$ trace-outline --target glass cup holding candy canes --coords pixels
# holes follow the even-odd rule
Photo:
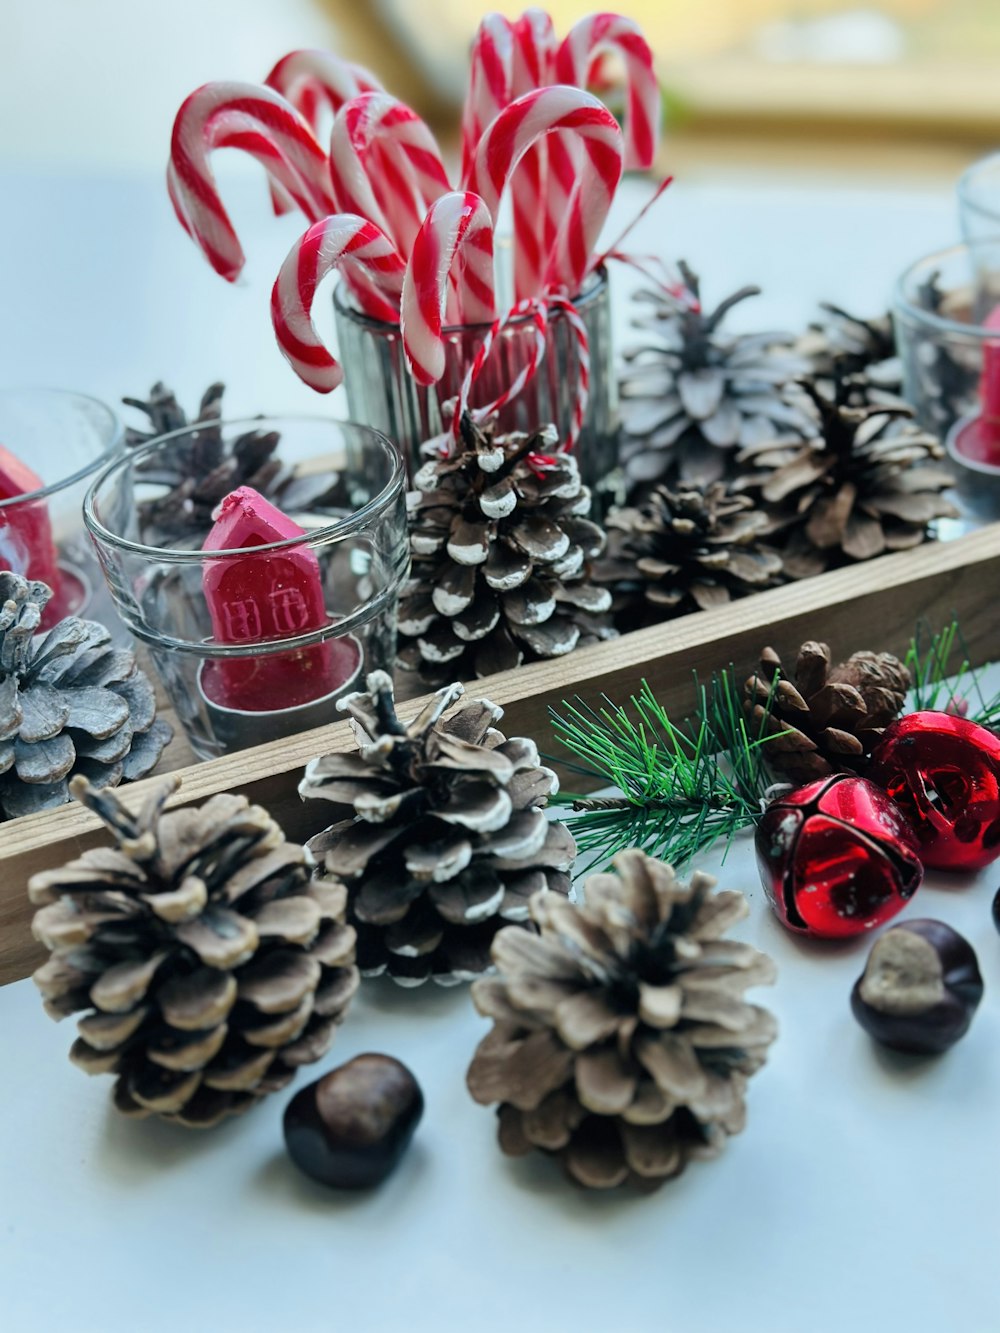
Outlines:
[[[281,443],[270,461],[287,469],[287,480],[263,494],[244,485],[222,498],[202,531],[193,527],[183,547],[166,548],[149,541],[165,491],[156,473],[176,474],[177,462],[197,446],[198,425],[163,436],[110,465],[95,481],[86,498],[85,517],[119,615],[133,635],[145,644],[197,755],[207,759],[338,720],[337,700],[360,686],[367,671],[393,668],[398,593],[408,573],[404,465],[398,450],[381,434],[357,424],[302,417],[211,423],[226,450],[252,447],[253,436],[279,433]]]
[[[9,569],[49,585],[54,593],[43,614],[42,629],[49,629],[66,615],[81,615],[117,623],[113,614],[103,616],[100,605],[104,589],[81,518],[83,496],[95,473],[123,447],[123,430],[116,412],[97,400],[76,392],[42,389],[0,390],[0,569]]]

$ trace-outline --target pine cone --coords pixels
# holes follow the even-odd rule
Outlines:
[[[883,553],[915,547],[930,537],[929,525],[938,518],[955,516],[957,511],[940,493],[953,484],[953,477],[936,465],[945,455],[940,442],[905,418],[913,416],[909,408],[851,407],[844,402],[846,387],[839,381],[834,400],[825,397],[809,382],[803,385],[817,407],[819,421],[811,438],[795,444],[769,443],[742,451],[738,461],[747,470],[736,484],[736,488],[758,496],[768,513],[788,574],[794,578],[813,575],[839,563],[870,559]]]
[[[634,326],[652,335],[650,343],[625,351],[627,367],[620,379],[623,429],[621,455],[630,497],[635,500],[645,486],[677,477],[683,485],[706,485],[732,471],[736,450],[770,439],[799,439],[810,430],[811,416],[794,381],[808,369],[808,362],[793,351],[791,334],[772,332],[728,336],[720,330],[724,318],[735,305],[760,291],[758,287],[744,287],[707,314],[701,308],[699,279],[683,264],[679,265],[695,301],[692,309],[684,309],[663,291],[640,291],[635,298],[653,306],[650,315],[634,320]]]
[[[479,1045],[467,1075],[472,1098],[483,1104],[499,1103],[499,1142],[504,1153],[520,1156],[535,1147],[559,1157],[570,1176],[584,1186],[607,1189],[629,1181],[653,1186],[681,1172],[689,1159],[714,1156],[745,1123],[744,1094],[748,1077],[761,1068],[777,1029],[771,1013],[742,999],[746,988],[775,980],[773,961],[749,945],[720,938],[748,909],[742,893],[710,891],[716,881],[697,871],[686,885],[665,865],[634,849],[614,857],[615,873],[594,874],[585,882],[582,906],[542,893],[531,900],[531,914],[541,935],[505,930],[498,935],[492,951],[500,975],[475,982],[471,990],[477,1009],[496,1024]]]
[[[300,477],[275,455],[281,440],[278,432],[253,430],[226,441],[220,426],[224,385],[216,382],[205,391],[193,424],[204,424],[175,445],[169,458],[148,459],[140,468],[146,480],[164,488],[164,494],[137,504],[142,540],[154,545],[179,548],[199,546],[212,526],[212,512],[221,500],[240,486],[251,487],[285,511],[354,509],[343,475],[329,470]],[[172,392],[160,381],[151,389],[149,401],[125,397],[122,402],[144,412],[152,429],[144,431],[127,428],[126,444],[136,448],[166,433],[184,429],[189,423]]]
[[[409,496],[412,577],[403,595],[399,614],[400,664],[433,684],[491,674],[518,666],[522,661],[561,656],[579,644],[610,636],[610,594],[589,581],[589,563],[604,547],[604,533],[590,519],[590,492],[581,484],[576,459],[567,453],[552,453],[558,442],[553,426],[528,434],[495,435],[495,422],[480,428],[467,414],[462,421],[462,444],[452,457],[432,457],[413,478],[417,491]]]
[[[901,713],[912,680],[905,663],[889,653],[856,652],[843,663],[831,667],[831,651],[826,644],[810,641],[801,645],[792,678],[785,675],[779,656],[769,647],[762,652],[759,670],[745,682],[743,703],[754,735],[762,734],[776,737],[765,745],[764,754],[772,773],[800,785],[837,772],[861,772],[886,727]]]
[[[642,507],[613,510],[608,519],[608,555],[595,566],[594,580],[611,586],[618,628],[629,631],[692,611],[712,608],[781,581],[782,563],[780,556],[761,547],[760,538],[770,525],[767,518],[746,495],[732,495],[721,482],[707,488],[670,491],[666,486],[656,486]]]
[[[337,884],[310,885],[304,849],[289,843],[265,810],[229,793],[215,796],[201,806],[162,810],[179,781],[164,785],[135,816],[115,797],[77,778],[72,793],[103,819],[115,837],[116,848],[89,851],[62,868],[35,875],[28,884],[31,901],[40,905],[32,930],[53,955],[33,976],[55,1020],[84,1009],[70,1058],[88,1073],[115,1073],[114,1105],[125,1114],[143,1116],[153,1112],[192,1127],[208,1127],[284,1086],[300,1067],[324,1055],[358,985],[353,930],[343,923],[346,895]]]
[[[308,765],[300,794],[335,802],[337,822],[307,844],[333,884],[347,884],[350,921],[357,927],[359,964],[366,975],[386,972],[402,985],[418,985],[429,977],[444,985],[468,979],[489,966],[489,946],[504,923],[526,921],[528,898],[542,888],[566,895],[576,846],[564,825],[547,820],[542,807],[558,786],[554,773],[540,766],[533,741],[506,737],[494,728],[503,711],[488,701],[466,703],[445,721],[442,716],[464,693],[461,684],[443,689],[408,725],[400,722],[395,713],[392,682],[384,672],[375,672],[367,677],[368,692],[351,695],[338,705],[350,713],[360,749],[357,755],[330,755]]]
[[[833,397],[837,380],[844,381],[847,405],[858,407],[869,405],[897,407],[903,404],[902,364],[896,349],[892,317],[889,313],[868,319],[859,318],[830,303],[823,303],[824,320],[812,324],[796,343],[796,351],[811,363],[813,377],[824,396]]]
[[[47,585],[0,570],[0,820],[15,818],[69,802],[69,776],[80,773],[101,788],[140,778],[154,767],[173,732],[169,726],[156,718],[154,689],[130,652],[115,647],[105,626],[73,617],[65,618],[44,634],[38,634],[43,610],[53,594]]]

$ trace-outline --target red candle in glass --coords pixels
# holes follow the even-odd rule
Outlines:
[[[67,613],[61,594],[62,579],[47,504],[43,499],[0,505],[0,567],[46,583],[54,594],[43,615],[42,628],[48,629]],[[29,467],[0,444],[0,501],[14,500],[44,489],[44,483]]]
[[[202,583],[216,641],[226,644],[262,644],[307,633],[328,626],[321,570],[315,552],[305,545],[206,563]],[[223,707],[250,712],[283,710],[309,703],[330,694],[353,678],[360,664],[360,648],[355,639],[346,636],[286,652],[209,660],[203,674],[203,686],[210,701]],[[241,550],[307,536],[304,530],[251,487],[240,487],[222,500],[214,514],[215,524],[202,546],[205,551]]]
[[[997,335],[996,340],[991,339],[983,342],[983,366],[979,389],[980,416],[959,423],[954,436],[953,447],[956,454],[974,463],[1000,466],[1000,305],[996,305],[983,322],[983,328]]]

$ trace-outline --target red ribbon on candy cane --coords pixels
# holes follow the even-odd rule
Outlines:
[[[589,399],[590,381],[589,341],[584,322],[572,302],[560,295],[551,294],[542,298],[528,298],[515,303],[504,315],[496,320],[484,338],[462,381],[452,417],[452,433],[455,440],[459,439],[462,417],[467,413],[477,420],[484,420],[499,412],[519,394],[537,373],[546,354],[551,314],[557,310],[567,320],[577,353],[578,375],[569,431],[561,449],[568,451],[574,447],[580,435]],[[489,403],[475,408],[469,407],[469,396],[473,385],[482,373],[497,337],[510,323],[529,319],[535,327],[530,356],[513,380],[502,393]]]

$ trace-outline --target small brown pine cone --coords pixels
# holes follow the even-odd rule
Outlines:
[[[902,363],[896,351],[892,319],[889,313],[868,318],[858,317],[831,303],[822,303],[822,317],[811,325],[796,343],[796,351],[808,360],[817,385],[827,397],[835,396],[837,380],[844,381],[844,402],[851,407],[877,406],[888,407],[903,407]]]
[[[571,1177],[588,1188],[612,1188],[628,1181],[650,1187],[682,1172],[689,1159],[714,1156],[745,1123],[744,1094],[748,1078],[762,1067],[777,1028],[772,1014],[743,1000],[745,989],[775,980],[773,961],[750,945],[722,938],[747,913],[746,899],[736,891],[712,892],[715,880],[697,871],[686,884],[666,865],[634,849],[614,857],[615,872],[588,877],[579,906],[544,892],[531,900],[531,914],[540,934],[504,930],[492,946],[499,975],[475,982],[471,990],[477,1009],[495,1023],[477,1049],[466,1078],[474,1100],[498,1105],[500,1147],[516,1156],[536,1148],[559,1157]]]
[[[932,536],[934,521],[958,513],[942,493],[954,484],[952,476],[940,464],[946,455],[940,441],[914,424],[909,406],[850,406],[848,382],[838,379],[831,399],[809,382],[802,384],[816,406],[818,422],[810,438],[792,443],[777,441],[756,445],[743,451],[737,460],[743,470],[733,487],[753,496],[768,517],[772,543],[780,549],[787,574],[793,578],[812,576],[832,567],[918,546]]]
[[[416,473],[410,505],[411,578],[403,593],[399,613],[400,665],[433,685],[494,674],[529,661],[562,656],[582,644],[613,636],[609,618],[610,593],[591,582],[591,563],[604,548],[605,532],[589,518],[592,503],[573,455],[560,451],[553,426],[528,434],[497,435],[495,423],[477,424],[466,414],[457,451],[446,458],[436,453]]]
[[[135,816],[112,792],[98,791],[80,777],[72,782],[73,795],[105,821],[117,845],[90,851],[61,868],[34,875],[27,890],[38,908],[32,930],[53,956],[33,974],[48,1013],[56,1020],[85,1009],[70,1058],[88,1073],[115,1073],[114,1105],[130,1116],[157,1114],[191,1127],[209,1127],[286,1085],[298,1068],[325,1054],[358,984],[354,930],[343,923],[347,894],[337,885],[310,884],[304,848],[288,843],[266,811],[241,797],[217,794],[200,807],[162,808],[179,783],[166,783]]]
[[[664,486],[655,487],[640,507],[613,510],[608,519],[608,552],[594,567],[594,580],[611,588],[616,624],[622,632],[644,627],[693,611],[711,609],[780,582],[783,568],[781,557],[761,544],[762,535],[769,528],[767,517],[748,496],[731,494],[721,482],[707,487],[671,490]]]
[[[839,665],[831,666],[831,651],[826,644],[810,641],[801,646],[792,676],[785,676],[779,656],[769,647],[762,652],[759,669],[747,680],[744,689],[744,705],[753,734],[772,735],[763,752],[772,772],[799,785],[838,772],[861,772],[886,726],[900,714],[912,681],[905,663],[889,653],[858,652]]]
[[[367,976],[385,972],[401,985],[415,986],[430,978],[444,985],[470,979],[488,968],[490,944],[502,925],[527,921],[529,897],[544,888],[566,896],[576,844],[563,824],[547,820],[543,807],[558,785],[554,772],[539,765],[537,748],[531,740],[506,737],[494,727],[503,711],[488,701],[466,702],[448,717],[443,716],[464,693],[461,684],[445,688],[407,725],[396,717],[392,683],[386,672],[373,672],[367,679],[367,692],[348,696],[339,706],[350,713],[360,753],[329,755],[308,765],[300,794],[333,802],[337,821],[307,844],[327,873],[324,881],[347,886],[350,920],[358,930],[358,964]]]

